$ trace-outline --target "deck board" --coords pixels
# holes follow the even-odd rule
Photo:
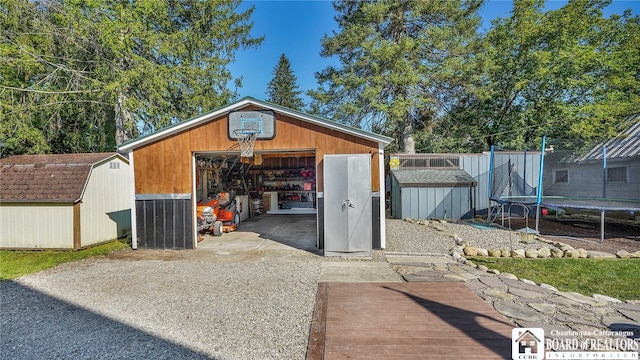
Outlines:
[[[459,282],[415,282],[411,283],[319,283],[311,333],[308,346],[307,359],[414,359],[428,358],[451,359],[498,359],[511,358],[511,332],[514,326],[508,320]]]

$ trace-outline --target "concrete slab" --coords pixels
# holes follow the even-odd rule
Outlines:
[[[198,243],[197,250],[222,251],[283,250],[304,250],[316,253],[321,251],[316,247],[317,239],[317,224],[315,215],[273,215],[263,214],[241,222],[237,230],[229,233],[225,233],[220,236],[204,235],[204,240]]]

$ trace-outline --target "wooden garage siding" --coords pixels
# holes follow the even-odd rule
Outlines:
[[[134,150],[135,166],[135,194],[168,194],[191,193],[192,176],[191,163],[192,152],[221,151],[238,151],[237,141],[229,139],[227,135],[227,117],[225,116],[197,127]],[[276,113],[275,138],[271,140],[258,140],[254,147],[254,151],[267,150],[296,151],[316,150],[317,180],[317,189],[322,192],[322,158],[326,154],[372,153],[372,191],[380,191],[378,148],[377,142],[350,135]],[[252,110],[258,108],[248,107],[242,110]]]

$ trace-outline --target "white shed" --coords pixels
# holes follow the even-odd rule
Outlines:
[[[0,160],[0,249],[79,249],[129,235],[131,231],[129,163],[127,159],[116,153],[88,153],[84,154],[26,155],[13,156]]]

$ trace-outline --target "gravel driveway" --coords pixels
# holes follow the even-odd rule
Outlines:
[[[156,260],[129,261],[125,260],[95,259],[65,265],[11,282],[1,282],[2,303],[0,340],[2,359],[49,359],[53,358],[114,359],[125,358],[164,359],[187,358],[244,359],[299,359],[304,358],[321,262],[303,253],[283,261],[275,254],[232,262],[180,259],[168,261]]]
[[[176,359],[180,358],[251,359],[304,359],[317,286],[324,266],[344,262],[354,263],[360,261],[325,258],[304,250],[291,249],[248,253],[236,257],[210,251],[149,251],[150,257],[143,256],[146,250],[127,250],[108,258],[97,258],[67,264],[13,281],[0,283],[0,358],[5,359]],[[453,232],[470,243],[504,245],[513,241],[513,233],[495,230],[478,230],[466,225],[441,224],[441,229],[397,220],[387,220],[388,252],[448,253],[454,243]],[[385,261],[380,252],[375,252],[373,259],[361,263]],[[138,256],[120,256],[128,252]]]

